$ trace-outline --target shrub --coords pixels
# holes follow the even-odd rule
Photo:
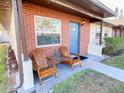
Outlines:
[[[111,55],[115,53],[117,53],[117,51],[124,49],[124,38],[116,37],[106,37],[105,39],[104,37],[105,47],[104,49],[103,47],[103,53],[106,54]]]

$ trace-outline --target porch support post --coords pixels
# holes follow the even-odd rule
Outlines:
[[[22,0],[14,0],[16,1],[17,9],[17,13],[18,21],[17,19],[18,23],[17,23],[18,25],[19,33],[17,37],[19,38],[20,36],[21,41],[20,39],[22,46],[21,45],[22,49],[22,53],[25,55],[21,56],[22,63],[21,61],[22,64],[23,73],[22,71],[23,74],[23,85],[22,87],[18,89],[18,93],[23,93],[21,92],[26,93],[34,93],[35,90],[34,85],[33,71],[32,62],[28,57],[27,48],[26,39],[24,25],[24,18],[23,13]]]
[[[103,21],[101,19],[100,24],[100,34],[99,45],[103,44],[102,43],[102,37],[103,25]]]
[[[124,28],[120,27],[120,37],[123,37],[123,29]]]
[[[115,38],[117,35],[117,28],[115,28]]]
[[[124,28],[122,29],[123,37],[124,39]]]
[[[20,88],[22,87],[24,79],[23,76],[24,76],[23,73],[23,69],[21,68],[23,68],[22,64],[23,66],[22,62],[21,53],[19,43],[19,36],[18,38],[19,34],[18,21],[17,13],[17,9],[16,0],[12,0],[12,14],[11,21],[12,23],[11,24],[13,25],[11,29],[11,30],[14,34],[13,33],[11,37],[13,37],[11,39],[13,43],[14,41],[14,45],[11,46],[15,46],[12,48],[16,48],[15,51],[17,55],[17,59],[19,67],[19,73],[16,74],[17,79],[16,77],[17,81],[16,79],[17,83],[16,81],[17,85],[15,88],[16,89],[12,91],[9,93],[14,93],[16,91]]]
[[[18,16],[19,23],[20,31],[20,35],[21,39],[20,37],[21,40],[23,53],[24,53],[24,60],[27,61],[28,59],[27,47],[26,40],[25,32],[24,25],[24,18],[22,4],[22,0],[16,0],[17,2]]]

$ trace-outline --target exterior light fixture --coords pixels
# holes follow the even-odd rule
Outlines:
[[[87,22],[84,20],[83,20],[79,23],[82,25],[83,25]]]

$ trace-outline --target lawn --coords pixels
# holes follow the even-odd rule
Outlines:
[[[54,88],[54,93],[124,93],[124,83],[123,83],[119,81],[109,77],[105,75],[89,69],[87,69],[87,70],[79,72],[75,74],[66,80],[61,83],[55,85]]]
[[[0,93],[7,93],[8,89],[7,91],[8,88],[7,87],[8,80],[6,71],[6,67],[7,55],[7,47],[4,45],[0,45]]]
[[[124,53],[122,54],[117,56],[113,56],[113,57],[104,61],[102,61],[102,63],[115,67],[119,68],[124,70]]]

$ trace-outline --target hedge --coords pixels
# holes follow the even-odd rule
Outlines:
[[[120,50],[124,49],[124,38],[116,37],[106,37],[105,39],[104,37],[105,47],[104,49],[103,47],[103,54],[105,54],[110,55],[115,53],[119,51]]]

